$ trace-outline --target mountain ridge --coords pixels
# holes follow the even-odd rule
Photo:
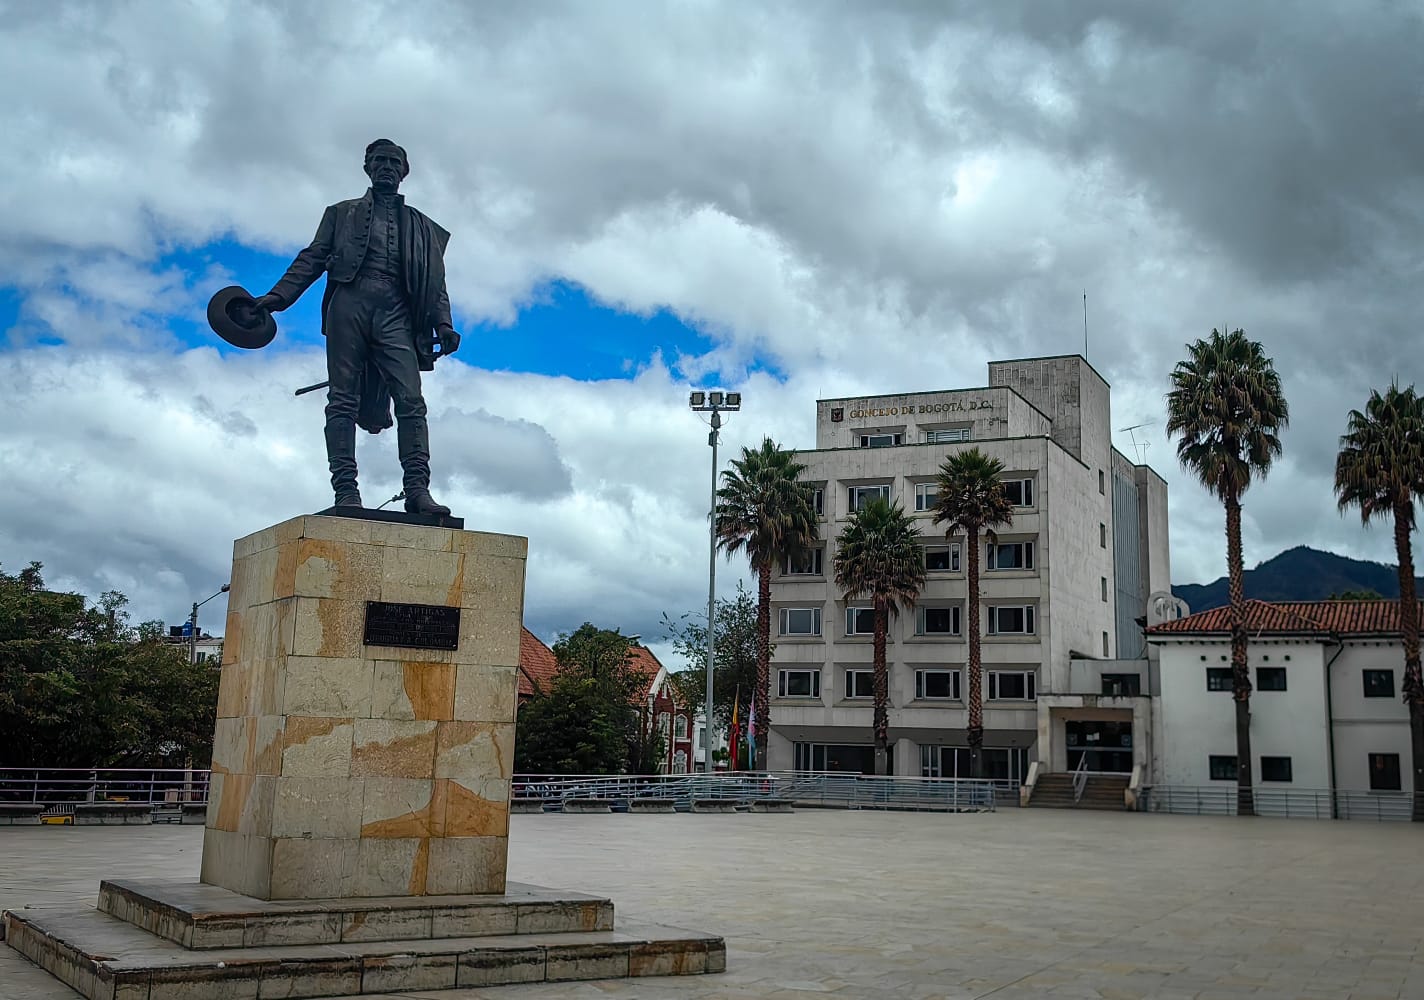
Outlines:
[[[1397,599],[1399,595],[1398,570],[1394,565],[1355,559],[1301,545],[1285,550],[1244,573],[1244,589],[1246,598],[1268,601],[1304,601],[1328,599],[1331,595],[1351,591],[1373,591],[1385,598]],[[1172,587],[1173,594],[1186,602],[1193,613],[1228,605],[1228,579],[1224,576],[1208,584],[1179,584]],[[1420,591],[1424,595],[1424,577],[1416,581]]]

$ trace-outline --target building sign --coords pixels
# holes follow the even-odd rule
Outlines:
[[[831,408],[830,415],[831,422],[841,422],[844,417],[844,408],[840,407]]]
[[[992,401],[987,399],[981,400],[954,400],[943,402],[853,410],[849,413],[851,419],[877,418],[891,416],[906,416],[930,414],[960,413],[993,409]],[[833,409],[833,420],[838,419]]]
[[[458,649],[460,608],[428,605],[367,601],[363,644],[395,647],[452,650]]]

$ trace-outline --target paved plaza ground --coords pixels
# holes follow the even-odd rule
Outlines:
[[[510,876],[514,880],[608,894],[622,918],[656,921],[720,934],[729,942],[725,975],[401,994],[442,1000],[633,997],[764,998],[860,997],[1129,1000],[1133,998],[1424,998],[1424,830],[1408,824],[1256,820],[1007,809],[974,815],[814,811],[785,815],[521,815],[512,817]],[[197,878],[202,832],[200,827],[0,828],[0,907],[94,901],[101,876]],[[0,999],[49,1000],[77,996],[0,946]]]

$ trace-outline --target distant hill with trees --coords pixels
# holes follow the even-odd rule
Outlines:
[[[1245,596],[1249,599],[1272,601],[1297,601],[1330,599],[1399,598],[1399,581],[1397,568],[1392,565],[1350,558],[1304,546],[1289,549],[1245,572]],[[1186,601],[1193,613],[1228,605],[1228,580],[1224,576],[1208,584],[1181,584],[1173,586],[1173,594]],[[1420,589],[1424,593],[1424,579],[1419,579]]]

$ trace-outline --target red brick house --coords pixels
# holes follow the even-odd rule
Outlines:
[[[692,770],[694,758],[691,712],[677,704],[667,670],[648,648],[636,643],[630,647],[633,669],[646,680],[638,702],[646,718],[653,718],[663,733],[665,745],[665,759],[658,770],[664,773],[686,773]],[[536,688],[547,689],[552,682],[557,669],[557,661],[550,648],[526,629],[522,629],[518,684],[518,702],[521,706],[535,695]]]

